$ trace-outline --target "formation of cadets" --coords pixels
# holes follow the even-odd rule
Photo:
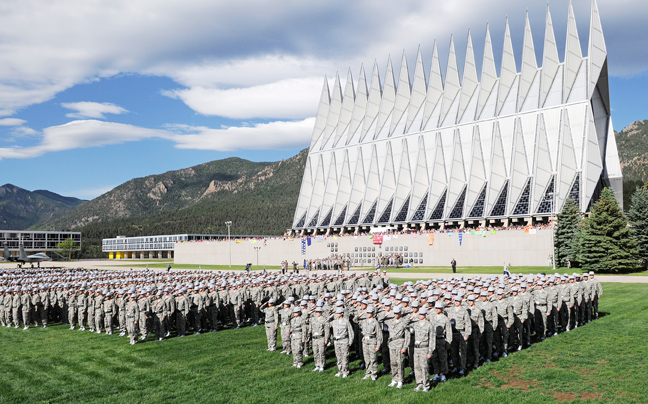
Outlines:
[[[0,274],[0,321],[3,326],[27,329],[32,325],[46,327],[50,321],[69,324],[69,329],[111,335],[116,329],[133,344],[150,339],[151,334],[160,341],[168,337],[252,325],[264,323],[269,351],[275,351],[279,334],[284,353],[293,356],[293,367],[301,368],[312,351],[316,371],[322,372],[326,365],[326,355],[336,355],[337,377],[349,377],[349,358],[359,358],[366,379],[377,380],[379,361],[383,366],[382,373],[391,373],[393,386],[401,388],[405,379],[405,368],[410,368],[416,382],[416,390],[428,391],[431,382],[444,382],[449,375],[462,376],[471,369],[556,334],[569,331],[598,318],[598,303],[603,288],[593,274],[482,276],[467,279],[456,277],[396,285],[391,283],[386,272],[307,275],[253,272],[176,271],[167,273],[146,270],[112,271],[76,269],[1,269]]]
[[[401,388],[405,380],[405,368],[409,367],[416,383],[415,390],[427,392],[433,383],[445,382],[449,375],[460,377],[482,364],[520,350],[546,338],[581,326],[598,317],[598,303],[603,288],[592,272],[588,274],[495,276],[408,282],[401,286],[390,284],[384,272],[380,274],[365,274],[330,278],[319,294],[299,293],[289,287],[283,289],[279,299],[272,297],[259,307],[264,316],[269,351],[276,351],[278,328],[284,353],[293,356],[293,366],[300,369],[311,351],[314,357],[314,371],[323,372],[328,348],[336,359],[337,370],[336,377],[349,377],[349,357],[360,358],[360,368],[365,370],[364,379],[376,380],[379,376],[378,365],[382,361],[383,373],[391,373],[391,387]]]

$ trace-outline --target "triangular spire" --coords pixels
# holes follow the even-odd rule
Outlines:
[[[449,49],[449,53],[444,86],[443,99],[441,106],[441,113],[439,122],[444,122],[449,111],[459,91],[461,86],[458,69],[455,49],[453,36],[451,36]],[[453,124],[456,122],[456,117],[451,118]]]
[[[361,142],[366,138],[367,134],[374,123],[379,112],[382,96],[382,86],[380,80],[378,66],[376,61],[373,69],[372,78],[365,115],[362,127]],[[370,137],[370,140],[373,136],[373,132]]]
[[[352,186],[349,199],[349,203],[347,209],[347,217],[345,224],[351,219],[351,217],[362,203],[366,185],[366,180],[363,155],[361,147],[357,147],[358,153],[355,168],[352,172]],[[352,224],[357,224],[358,219],[356,219],[356,222]]]
[[[310,197],[312,193],[313,185],[312,173],[311,164],[313,157],[309,155],[306,161],[300,192],[294,219],[294,227],[303,227],[304,223],[298,226],[299,222],[303,216],[307,213],[310,201]]]
[[[331,160],[328,176],[326,183],[324,195],[320,212],[320,225],[327,226],[330,224],[330,220],[331,216],[326,215],[334,208],[338,187],[337,167],[335,153],[331,153]],[[323,223],[324,219],[328,220],[329,223]]]
[[[583,204],[582,206],[584,210],[587,210],[592,196],[602,174],[603,166],[599,144],[592,112],[589,106],[587,112],[588,121],[586,129],[586,144],[584,145],[585,151],[585,159],[583,165]]]
[[[351,190],[351,174],[350,169],[349,152],[347,148],[344,153],[341,172],[338,183],[337,194],[335,198],[334,213],[334,217],[342,213],[344,209],[347,205],[349,201]]]
[[[336,131],[342,106],[342,93],[339,75],[336,74],[330,105],[325,128],[323,135],[320,149],[323,149],[327,147],[330,140]]]
[[[520,84],[518,94],[518,100],[517,105],[518,111],[520,111],[528,95],[535,76],[538,70],[531,29],[529,20],[528,11],[527,11],[526,16],[524,42],[524,46],[522,56],[522,62],[520,80]],[[537,105],[531,108],[536,109]]]
[[[430,179],[430,183],[429,194],[427,202],[428,206],[428,212],[426,215],[427,218],[433,211],[446,190],[448,182],[446,168],[444,152],[441,133],[436,134],[434,161],[432,168],[432,173]]]
[[[548,144],[543,116],[538,114],[537,125],[536,147],[534,181],[532,194],[533,198],[532,208],[537,210],[539,204],[552,177],[552,164]]]
[[[450,212],[450,211],[455,205],[466,184],[466,177],[464,161],[459,130],[455,130],[454,137],[453,158],[451,166],[450,179],[448,186],[448,191],[447,210],[446,217]]]
[[[560,63],[558,52],[549,6],[547,4],[546,22],[545,35],[543,53],[543,63],[542,70],[541,91],[540,106],[543,106],[552,86],[554,80],[558,71]]]
[[[521,125],[519,118],[517,118],[515,125],[514,152],[512,157],[511,172],[511,182],[509,204],[509,214],[512,213],[515,206],[522,192],[526,185],[529,175],[528,168],[528,164]]]
[[[325,77],[320,97],[317,114],[312,136],[311,143],[311,150],[323,133],[326,126],[327,117],[329,109],[330,101],[330,94],[329,90],[328,81],[326,77]]]
[[[416,210],[422,202],[423,198],[427,196],[428,190],[430,186],[425,144],[423,135],[420,135],[418,141],[418,152],[412,185],[412,189],[410,203],[410,212],[407,217],[411,219]]]
[[[575,156],[569,120],[566,112],[563,112],[562,117],[562,129],[560,145],[561,145],[560,154],[560,162],[558,170],[559,175],[558,188],[558,195],[556,200],[557,208],[561,210],[564,202],[568,197],[570,190],[576,174],[577,168],[577,164]]]
[[[592,0],[590,28],[589,45],[589,49],[588,53],[590,66],[589,73],[590,82],[588,96],[591,98],[604,65],[607,59],[607,52],[601,24],[600,17],[596,0]]]
[[[398,173],[398,178],[396,182],[396,191],[394,195],[394,205],[392,223],[394,221],[404,203],[410,196],[412,189],[412,175],[409,157],[408,145],[407,144],[407,139],[403,139],[402,144],[403,149],[401,155],[401,161]]]
[[[427,95],[424,107],[424,115],[421,129],[422,129],[428,126],[428,122],[432,116],[432,115],[444,92],[440,66],[436,41],[434,42],[433,53],[431,63]],[[438,122],[431,122],[430,125],[435,128],[438,127]]]
[[[487,101],[491,94],[496,89],[495,85],[497,81],[497,74],[493,51],[489,27],[487,24],[483,58],[478,106],[477,115],[480,116],[485,106]]]
[[[487,208],[486,212],[491,212],[506,181],[507,177],[507,173],[499,123],[495,121],[494,126],[494,132],[492,144],[492,151],[490,177],[488,181],[489,188],[487,200]]]
[[[499,90],[497,108],[497,114],[499,114],[508,96],[517,74],[517,71],[509,25],[507,16],[506,21],[504,43],[503,48]]]
[[[470,174],[467,194],[466,198],[467,204],[466,206],[472,207],[483,188],[483,186],[486,180],[486,174],[482,149],[479,127],[475,125],[473,132],[471,164],[470,167]]]
[[[411,91],[408,68],[406,55],[404,50],[402,58],[401,66],[399,74],[399,80],[394,107],[390,129],[390,137],[394,132],[396,126],[403,120],[409,104],[410,103]],[[402,134],[403,133],[398,133],[395,135]]]
[[[375,208],[375,202],[377,201],[380,191],[380,184],[381,184],[378,165],[379,165],[377,154],[376,146],[374,143],[371,147],[372,152],[371,153],[369,168],[366,177],[366,182],[365,191],[361,213],[361,217],[363,221],[372,208]]]
[[[310,227],[316,227],[319,218],[320,208],[323,200],[325,189],[324,167],[323,156],[322,158],[323,153],[320,153],[317,159],[318,161],[317,167],[315,171],[314,183],[311,195],[306,224]]]
[[[384,85],[383,90],[379,113],[377,118],[376,131],[373,135],[373,139],[383,139],[388,137],[388,120],[392,113],[394,108],[396,96],[396,91],[394,79],[393,69],[391,61],[391,57],[388,57],[387,68],[383,85]]]
[[[349,129],[346,144],[350,144],[355,135],[361,131],[368,101],[368,93],[365,73],[363,65],[361,66],[355,99],[355,103],[351,121],[349,125]]]
[[[406,132],[410,130],[411,125],[413,124],[414,120],[421,110],[424,104],[427,92],[426,91],[426,84],[425,75],[420,46],[419,46],[412,88],[407,118]]]
[[[569,8],[565,56],[565,65],[564,76],[565,78],[563,94],[563,102],[567,102],[570,93],[579,70],[582,60],[582,53],[572,4],[570,1]]]
[[[478,78],[472,41],[470,30],[468,33],[467,46],[463,74],[463,79],[461,83],[461,92],[458,116],[458,121],[462,120],[463,116],[466,112],[468,105],[472,98],[477,96],[475,91],[478,86]],[[470,121],[475,119],[475,116],[465,118]]]
[[[355,101],[355,94],[351,69],[349,69],[347,75],[344,92],[342,106],[340,114],[334,146],[338,144],[343,135],[348,129],[352,118]]]
[[[381,179],[380,190],[376,212],[376,219],[379,219],[381,215],[385,212],[385,209],[389,208],[388,204],[393,203],[393,200],[396,189],[396,174],[394,164],[393,154],[391,146],[391,142],[387,142],[387,152]],[[391,211],[390,213],[386,221],[388,221],[391,216]]]

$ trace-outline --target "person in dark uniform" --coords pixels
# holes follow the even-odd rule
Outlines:
[[[453,273],[456,273],[456,260],[453,258],[451,262],[451,265]]]

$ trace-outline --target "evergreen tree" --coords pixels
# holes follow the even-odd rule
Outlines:
[[[576,244],[579,228],[582,218],[582,214],[577,204],[569,197],[565,203],[561,213],[557,215],[557,226],[555,230],[554,244],[556,257],[556,266],[566,266],[568,258],[572,266],[577,266],[576,251]]]
[[[628,219],[633,229],[637,242],[638,256],[644,268],[648,266],[648,182],[641,187],[637,187],[631,198],[632,204],[630,209],[627,213]]]
[[[628,224],[612,192],[608,189],[604,188],[599,199],[592,208],[591,215],[583,220],[578,239],[577,259],[585,271],[605,272],[612,273],[633,271],[637,269],[637,254],[636,241]]]

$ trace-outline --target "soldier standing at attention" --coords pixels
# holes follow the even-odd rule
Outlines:
[[[408,329],[409,320],[405,319],[401,316],[402,310],[401,306],[396,306],[393,310],[393,317],[385,321],[389,332],[388,345],[389,349],[390,365],[392,372],[392,381],[389,386],[392,387],[402,388],[404,376],[404,355],[407,351],[409,345],[410,333]]]
[[[494,303],[489,300],[488,292],[484,291],[481,291],[480,296],[481,302],[478,308],[484,315],[484,326],[482,334],[480,351],[486,362],[490,362],[492,358],[493,342],[493,337],[494,331],[498,329],[498,316],[497,309]]]
[[[88,328],[90,332],[94,332],[95,324],[94,316],[95,314],[95,288],[90,288],[88,292],[87,318]]]
[[[78,316],[79,331],[85,331],[86,316],[88,309],[88,298],[86,294],[85,288],[79,288],[78,294],[76,298],[76,308]]]
[[[526,312],[526,316],[527,318],[522,327],[523,332],[522,334],[523,338],[521,339],[522,345],[526,345],[527,347],[531,345],[531,336],[532,324],[535,319],[535,299],[532,292],[528,291],[527,287],[527,283],[522,282],[520,286],[520,295],[525,302]]]
[[[126,324],[125,309],[128,299],[126,290],[118,290],[116,299],[115,300],[115,305],[118,311],[118,323],[120,332],[119,336],[125,336],[127,331],[126,330]]]
[[[535,291],[535,313],[534,313],[536,320],[536,336],[543,340],[545,339],[547,332],[547,320],[551,313],[551,308],[552,306],[549,300],[549,296],[547,292],[544,288],[544,284],[541,280],[537,285],[538,290]]]
[[[186,332],[186,325],[187,317],[190,311],[188,302],[186,296],[186,289],[180,289],[178,298],[176,300],[177,309],[175,315],[176,313],[176,323],[178,335],[181,337],[185,336]]]
[[[3,296],[4,302],[4,312],[0,314],[4,316],[5,326],[7,327],[11,327],[11,323],[12,319],[11,315],[12,307],[12,303],[13,297],[11,292],[12,292],[10,288],[7,288],[6,291],[5,295]]]
[[[139,311],[139,317],[138,326],[140,333],[140,339],[141,341],[145,340],[148,334],[148,330],[147,325],[148,320],[147,316],[151,309],[150,301],[143,290],[139,295],[138,303]]]
[[[281,352],[291,356],[291,352],[292,354],[290,339],[290,321],[292,312],[291,307],[292,296],[283,302],[283,307],[279,312],[281,320],[281,332],[282,346],[283,350]]]
[[[338,371],[335,376],[338,377],[342,376],[344,378],[348,377],[349,373],[349,362],[348,358],[349,354],[349,348],[352,344],[354,339],[354,333],[349,320],[344,317],[344,307],[337,307],[336,312],[337,317],[331,324],[338,367]]]
[[[497,349],[502,357],[506,357],[508,348],[509,331],[514,321],[513,309],[509,301],[505,298],[503,289],[498,289],[497,292],[498,299],[497,304],[498,322],[497,334],[495,338]]]
[[[137,341],[137,332],[136,325],[140,315],[139,311],[139,307],[137,301],[137,294],[131,294],[130,299],[125,306],[126,327],[128,331],[128,335],[130,339],[130,345],[135,345]]]
[[[76,300],[76,296],[74,293],[74,289],[71,287],[68,293],[67,298],[68,321],[70,325],[70,331],[75,329]]]
[[[377,377],[377,357],[383,339],[382,330],[378,322],[374,317],[375,310],[374,306],[368,306],[366,310],[366,316],[361,320],[362,344],[363,354],[366,366],[366,370],[364,380],[371,378],[371,380],[375,381]]]
[[[592,308],[592,314],[595,319],[598,319],[599,315],[598,308],[598,304],[599,300],[603,293],[602,286],[599,280],[595,278],[595,273],[592,271],[590,271],[589,274],[590,281],[593,285]]]
[[[315,308],[315,316],[310,323],[310,333],[312,337],[313,351],[315,365],[315,369],[312,371],[317,371],[321,372],[324,370],[325,362],[325,356],[326,344],[328,343],[330,335],[330,328],[328,323],[328,319],[323,316],[323,308],[319,306]],[[276,328],[275,330],[275,336],[276,334]]]
[[[444,313],[444,305],[441,301],[437,301],[434,306],[435,312],[430,321],[435,332],[435,348],[432,355],[432,359],[435,375],[433,380],[436,382],[445,382],[448,371],[448,364],[447,360],[448,356],[448,348],[453,339],[452,327],[448,318]]]
[[[155,336],[158,341],[162,341],[165,334],[165,318],[166,314],[165,303],[163,299],[163,291],[157,291],[156,298],[153,303],[152,306]]]
[[[290,328],[291,340],[293,359],[293,367],[301,368],[303,365],[303,346],[306,340],[306,335],[308,331],[306,324],[302,317],[301,309],[298,307],[293,308],[293,318],[291,319]]]
[[[453,273],[456,273],[456,260],[453,258],[451,262],[451,265]]]
[[[97,334],[101,334],[101,332],[103,321],[103,308],[104,300],[102,292],[98,288],[95,298],[95,313],[94,317],[95,321],[95,326]]]
[[[113,298],[113,292],[108,292],[106,296],[106,301],[105,299],[103,303],[104,311],[104,319],[106,335],[112,335],[113,331],[113,316],[115,312],[117,307]]]
[[[429,362],[436,347],[436,338],[434,328],[427,319],[427,307],[421,307],[418,312],[419,321],[413,325],[414,332],[413,337],[415,341],[414,348],[414,357],[415,375],[417,386],[414,391],[419,391],[428,392],[430,387],[429,372]]]
[[[199,292],[200,288],[195,288],[194,292],[191,298],[191,312],[193,316],[193,321],[194,335],[200,334],[201,328],[202,313],[204,309],[204,302],[203,298]]]
[[[277,334],[278,316],[277,310],[275,306],[275,299],[269,299],[266,303],[262,304],[258,309],[265,314],[265,328],[267,340],[268,347],[268,351],[276,351]]]
[[[207,303],[208,305],[207,309],[210,329],[211,332],[217,332],[218,313],[219,295],[216,289],[214,284],[210,284]]]
[[[20,316],[21,300],[22,302],[19,286],[15,286],[13,293],[14,292],[12,300],[11,308],[12,312],[12,318],[16,329],[19,328],[20,320]]]
[[[471,321],[471,326],[472,332],[468,340],[468,350],[469,354],[468,357],[472,359],[469,364],[475,369],[477,369],[479,365],[480,356],[480,339],[485,327],[485,319],[484,314],[475,304],[476,299],[475,295],[470,295],[468,298],[468,311]]]
[[[466,367],[467,357],[467,342],[472,332],[471,322],[470,317],[467,311],[462,305],[462,298],[457,295],[454,299],[454,307],[448,309],[448,315],[452,328],[453,335],[451,347],[451,352],[454,366],[453,373],[458,370],[460,375],[464,375]]]
[[[173,322],[173,317],[176,311],[176,303],[174,295],[170,293],[173,289],[170,287],[166,287],[163,297],[165,308],[165,329],[166,331],[165,336],[168,337],[170,336],[170,332],[172,328]]]
[[[40,318],[43,328],[47,328],[48,314],[50,305],[49,300],[49,292],[46,287],[42,287],[39,294],[40,296],[40,306],[36,309],[40,314]]]

